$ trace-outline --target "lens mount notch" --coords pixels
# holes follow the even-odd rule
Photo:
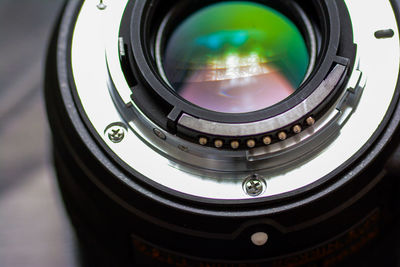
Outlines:
[[[336,100],[349,77],[355,61],[356,47],[353,42],[353,35],[350,20],[344,3],[340,1],[327,1],[293,2],[306,12],[312,24],[319,48],[314,69],[310,75],[293,96],[273,106],[260,111],[236,114],[230,114],[211,111],[196,106],[183,99],[174,92],[160,75],[157,69],[155,50],[155,43],[162,20],[170,11],[169,19],[174,26],[186,16],[202,7],[215,1],[198,1],[188,4],[184,1],[169,5],[163,1],[130,1],[127,8],[121,25],[120,34],[124,41],[126,56],[122,58],[122,65],[125,76],[134,77],[135,82],[132,87],[132,100],[144,114],[164,130],[196,144],[232,150],[248,149],[259,146],[264,146],[290,138],[306,128],[313,125],[310,121],[314,122],[324,115],[324,111]],[[317,103],[308,99],[320,87],[337,66],[343,66],[341,75],[329,92]],[[271,4],[298,21],[300,16],[297,12],[292,1],[283,1],[279,5]],[[277,117],[291,118],[294,108],[302,105],[309,109],[302,109],[301,116],[296,116],[295,120],[278,121]],[[240,133],[231,130],[243,124],[248,129],[257,128],[257,131]],[[228,130],[221,133],[212,129],[215,124],[220,124]],[[171,7],[185,11],[182,16],[172,15]],[[212,127],[194,127],[190,126],[199,124],[206,121]],[[272,129],[268,127],[259,129],[262,121],[267,125],[277,125]],[[269,5],[271,1],[256,1]],[[186,122],[189,117],[192,122]],[[168,25],[165,30],[167,36]]]

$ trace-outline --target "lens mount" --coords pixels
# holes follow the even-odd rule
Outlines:
[[[132,87],[132,99],[144,114],[164,130],[197,144],[231,150],[246,150],[256,147],[263,147],[295,135],[323,116],[323,112],[340,94],[340,90],[349,78],[355,61],[355,46],[352,42],[352,31],[347,12],[343,5],[338,5],[333,1],[313,2],[305,4],[294,1],[281,1],[277,8],[303,21],[303,28],[307,33],[310,50],[316,59],[315,67],[307,79],[296,92],[293,96],[271,107],[255,112],[235,114],[228,114],[206,110],[192,104],[177,96],[169,86],[158,70],[157,60],[163,36],[163,26],[168,28],[168,21],[172,21],[172,25],[177,23],[174,7],[168,16],[168,11],[163,4],[142,1],[134,3],[124,15],[130,23],[128,29],[124,29],[125,23],[122,24],[121,35],[127,48],[127,60],[131,69],[124,69],[127,75],[134,73],[136,83]],[[190,4],[190,8],[186,7],[184,0],[176,9],[195,10],[214,1],[199,1]],[[146,18],[167,16],[167,21],[150,20]],[[149,43],[143,40],[154,40]],[[312,51],[319,47],[318,52]],[[169,4],[173,7],[177,4]],[[233,142],[239,145],[233,146]]]
[[[395,81],[398,66],[392,65],[393,56],[398,55],[396,39],[391,39],[386,42],[361,32],[361,26],[354,26],[354,23],[366,23],[366,18],[359,15],[359,9],[349,8],[349,13],[340,20],[341,25],[349,25],[349,16],[353,22],[353,28],[357,37],[354,41],[347,35],[342,39],[347,51],[354,52],[354,43],[362,46],[363,51],[368,51],[372,45],[380,47],[379,51],[391,51],[389,57],[376,57],[368,52],[358,53],[355,66],[352,70],[347,69],[347,76],[336,75],[342,82],[342,86],[335,89],[339,97],[328,105],[320,118],[305,119],[312,125],[292,137],[288,132],[285,140],[260,147],[240,150],[215,148],[201,145],[185,139],[158,120],[152,114],[159,114],[165,102],[157,94],[152,96],[162,102],[146,101],[146,93],[155,91],[148,86],[142,75],[152,76],[160,84],[162,80],[157,74],[157,68],[152,72],[135,73],[129,64],[140,60],[128,60],[129,55],[134,56],[133,51],[125,41],[123,33],[128,24],[128,35],[132,33],[129,23],[136,17],[125,14],[135,11],[134,3],[144,8],[139,2],[128,1],[108,8],[106,18],[98,17],[105,23],[101,30],[101,36],[94,31],[88,34],[89,24],[85,17],[98,18],[97,10],[90,11],[83,4],[82,14],[94,12],[93,15],[79,17],[73,35],[71,50],[72,74],[76,88],[77,103],[82,103],[84,113],[89,119],[88,123],[103,140],[106,149],[114,152],[128,171],[134,173],[141,173],[146,183],[190,195],[221,199],[254,199],[243,192],[242,181],[249,175],[255,173],[268,178],[268,188],[259,198],[277,195],[310,185],[351,162],[351,158],[368,143],[377,129],[374,125],[380,125],[386,111],[392,100]],[[385,82],[387,90],[378,92],[365,86],[368,70],[360,72],[363,67],[389,65],[394,70],[383,73],[388,76],[382,80],[372,74],[368,81]],[[125,122],[126,131],[124,145],[111,143],[104,131],[112,122]],[[335,10],[346,10],[343,2],[338,1]],[[135,93],[143,92],[142,102],[135,101]],[[370,102],[376,103],[378,98],[380,102],[373,111],[368,107]],[[97,89],[95,99],[91,88],[103,88],[105,85],[107,90]],[[168,94],[172,92],[162,86],[159,91]],[[358,129],[357,134],[363,138],[355,138],[353,129]],[[370,63],[361,65],[357,62],[361,59]],[[148,167],[153,162],[157,162],[157,168]],[[87,46],[94,41],[99,45],[95,47]],[[303,168],[298,168],[299,164],[307,165],[307,171]],[[390,23],[390,28],[397,29],[397,24]],[[99,55],[105,51],[106,61]],[[108,77],[105,81],[93,77]],[[151,67],[146,60],[143,66]],[[126,74],[127,67],[133,72]],[[372,28],[383,28],[373,24]],[[333,84],[325,81],[324,86]],[[177,96],[172,98],[182,102]],[[292,177],[298,177],[295,183]],[[148,54],[143,53],[139,59]],[[330,75],[336,73],[334,68]],[[337,157],[338,153],[344,157]]]

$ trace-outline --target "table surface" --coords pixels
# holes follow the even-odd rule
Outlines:
[[[46,118],[42,94],[45,56],[47,46],[51,31],[63,2],[62,0],[0,0],[0,145],[0,267],[62,267],[77,266],[73,234],[67,220],[58,191],[50,156],[50,134]]]

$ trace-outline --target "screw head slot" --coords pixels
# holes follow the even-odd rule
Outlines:
[[[266,184],[265,179],[257,174],[254,174],[249,177],[247,177],[243,184],[243,188],[246,194],[250,196],[255,197],[259,196],[264,192],[266,188]]]

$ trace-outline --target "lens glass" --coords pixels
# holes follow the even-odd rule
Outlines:
[[[172,33],[167,41],[162,61],[162,71],[167,81],[180,96],[192,103],[203,108],[214,111],[228,113],[243,113],[255,111],[267,108],[283,100],[292,94],[301,84],[305,77],[309,65],[310,57],[305,40],[296,25],[288,18],[273,8],[253,2],[236,2],[231,1],[213,4],[200,10],[186,18]]]

